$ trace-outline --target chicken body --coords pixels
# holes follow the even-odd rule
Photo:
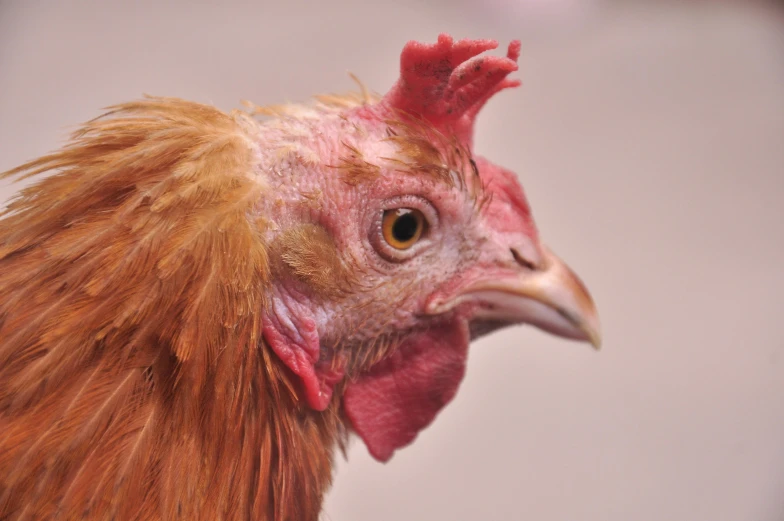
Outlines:
[[[259,108],[227,115],[211,107],[175,99],[153,98],[118,106],[82,127],[65,148],[6,173],[18,177],[49,174],[21,192],[0,220],[0,519],[235,519],[316,520],[330,479],[333,453],[352,431],[362,438],[373,456],[384,462],[425,428],[458,391],[470,339],[505,325],[526,322],[566,337],[599,342],[594,305],[578,278],[539,241],[528,204],[514,174],[474,155],[471,140],[474,116],[491,94],[516,84],[505,77],[515,69],[519,43],[511,44],[506,58],[476,56],[496,45],[484,40],[455,41],[443,34],[435,45],[408,43],[401,56],[401,78],[387,95],[322,96],[313,104]]]

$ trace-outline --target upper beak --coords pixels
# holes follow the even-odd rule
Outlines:
[[[548,250],[544,248],[542,261],[536,269],[522,271],[512,276],[489,280],[480,280],[463,289],[458,297],[448,304],[444,301],[432,303],[431,312],[469,300],[479,303],[479,308],[473,317],[490,321],[518,323],[527,323],[559,336],[586,341],[598,350],[601,345],[600,325],[595,305],[587,289],[577,275],[560,259]]]

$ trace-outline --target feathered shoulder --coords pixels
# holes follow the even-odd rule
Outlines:
[[[291,393],[285,377],[262,382],[258,376],[278,369],[262,347],[257,314],[264,304],[264,284],[270,279],[267,254],[253,209],[265,187],[255,171],[257,162],[252,133],[257,124],[241,113],[227,114],[209,106],[168,98],[151,98],[114,107],[76,132],[66,147],[1,175],[11,178],[35,178],[0,215],[0,519],[44,519],[59,511],[69,518],[197,519],[209,513],[245,518],[263,511],[282,519],[290,516],[279,509],[313,508],[321,499],[320,489],[302,495],[298,504],[279,489],[291,488],[291,476],[270,477],[284,447],[272,447],[281,430],[302,429],[302,424],[272,419],[271,403],[283,407]],[[329,455],[314,456],[303,472],[328,474]]]

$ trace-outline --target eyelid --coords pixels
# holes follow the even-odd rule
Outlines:
[[[439,224],[439,214],[435,206],[428,200],[421,196],[415,195],[406,195],[389,199],[384,202],[381,207],[381,212],[392,210],[398,208],[409,207],[421,211],[427,220],[428,226],[436,228]]]

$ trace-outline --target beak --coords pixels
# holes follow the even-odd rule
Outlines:
[[[459,296],[447,303],[443,300],[430,302],[432,306],[428,311],[441,312],[462,302],[473,301],[479,305],[472,319],[490,323],[527,323],[559,336],[589,342],[597,351],[601,345],[601,336],[598,316],[594,302],[585,286],[576,274],[562,261],[549,250],[544,249],[542,261],[537,269],[521,271],[514,275],[490,280],[480,280],[461,291]]]

